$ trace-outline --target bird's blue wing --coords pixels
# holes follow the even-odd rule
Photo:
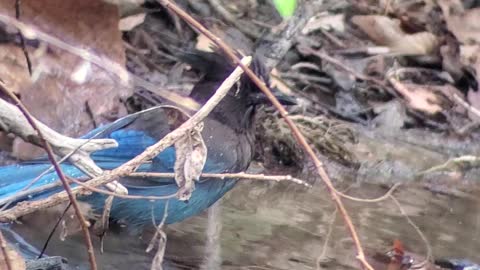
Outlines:
[[[92,154],[92,158],[101,169],[108,170],[113,169],[133,158],[144,151],[148,147],[152,145],[170,131],[162,108],[156,107],[124,117],[112,123],[98,128],[90,132],[81,138],[110,138],[114,139],[119,143],[119,147],[98,151]],[[26,187],[34,188],[57,181],[58,177],[54,171],[48,173],[39,179],[33,185],[29,184],[43,172],[52,166],[46,157],[43,157],[38,159],[15,165],[2,167],[0,169],[0,200],[10,196],[22,190]],[[175,158],[175,152],[174,148],[168,148],[154,159],[153,162],[140,166],[140,171],[152,171],[153,167],[157,171],[172,171]],[[78,178],[86,176],[81,171],[68,162],[64,162],[61,166],[65,174],[70,177]]]

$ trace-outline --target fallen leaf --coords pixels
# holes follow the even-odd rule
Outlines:
[[[405,33],[400,26],[400,22],[399,20],[379,15],[364,15],[360,16],[355,16],[351,18],[352,23],[356,25],[372,39],[376,44],[390,47],[391,52],[403,55],[427,55],[436,51],[440,43],[437,37],[433,34],[429,32],[420,32],[412,34]]]
[[[395,90],[401,94],[407,101],[408,106],[412,109],[424,112],[431,115],[442,112],[442,107],[438,104],[440,104],[439,97],[427,89],[423,86],[409,83],[402,83],[396,79],[390,78],[389,81],[394,86]]]
[[[198,127],[189,135],[189,142],[192,146],[188,148],[192,149],[191,150],[185,161],[184,174],[186,179],[192,179],[198,181],[199,179],[206,161],[207,153],[207,149],[204,141],[200,134],[202,127]]]
[[[92,129],[94,125],[109,122],[116,116],[122,116],[126,114],[125,106],[120,102],[132,94],[132,89],[119,84],[116,76],[109,70],[104,70],[65,50],[41,41],[39,47],[26,46],[32,62],[33,76],[29,75],[22,48],[15,44],[0,44],[0,74],[7,87],[21,96],[21,100],[33,115],[48,126],[61,133],[70,136],[80,136]],[[22,22],[76,47],[84,49],[117,63],[121,66],[125,66],[125,55],[121,33],[118,29],[119,19],[117,7],[97,0],[77,0],[51,1],[23,0],[20,5]],[[22,159],[30,159],[43,152],[17,138],[13,146],[13,155]],[[15,18],[15,10],[11,0],[0,0],[0,13]]]
[[[480,27],[479,23],[480,17],[480,8],[475,8],[467,10],[464,10],[462,5],[460,1],[452,0],[440,0],[438,2],[444,16],[447,26],[448,30],[450,30],[460,42],[465,44],[478,43],[480,42]]]
[[[319,29],[328,30],[326,31],[334,30],[337,32],[343,33],[345,30],[345,14],[333,14],[325,12],[316,15],[309,19],[305,26],[302,30],[302,34],[306,35]]]
[[[378,45],[390,45],[395,41],[400,39],[405,35],[400,27],[400,21],[385,16],[377,15],[359,15],[351,17],[351,22],[360,28],[371,39]]]
[[[189,132],[185,134],[174,144],[176,157],[174,167],[175,179],[176,183],[179,188],[178,199],[184,201],[189,199],[195,187],[195,181],[199,180],[201,174],[207,158],[207,148],[201,134],[203,127],[202,123],[195,127]],[[177,128],[190,117],[188,114],[178,108],[171,106],[165,106],[164,110],[165,110],[169,125],[171,130]]]
[[[196,127],[191,132],[186,134],[179,140],[175,144],[176,154],[176,158],[174,166],[175,178],[176,182],[179,187],[178,200],[188,200],[195,187],[194,181],[200,180],[199,179],[206,161],[207,153],[207,148],[200,133],[201,129],[200,127]]]
[[[403,37],[389,45],[392,51],[404,55],[426,55],[430,54],[436,50],[439,46],[439,42],[436,36],[431,33],[427,32],[420,32],[414,34],[408,35],[404,35]]]

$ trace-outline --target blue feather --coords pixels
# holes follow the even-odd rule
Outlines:
[[[143,152],[146,148],[156,143],[163,134],[153,134],[156,133],[165,133],[168,129],[149,122],[146,130],[134,130],[146,122],[151,120],[152,114],[158,115],[160,111],[149,110],[136,114],[131,115],[94,130],[81,138],[108,138],[115,139],[118,143],[118,147],[95,152],[91,156],[98,166],[105,170],[112,170]],[[47,159],[43,158],[29,162],[0,168],[0,202],[22,190],[30,185],[29,190],[58,181],[58,177],[55,171],[46,174],[31,185],[31,181],[51,166]],[[199,213],[210,206],[234,186],[235,180],[203,180],[196,183],[196,188],[188,202],[180,201],[174,198],[169,200],[167,224],[177,222]],[[158,223],[163,218],[166,200],[159,200],[153,201],[115,198],[111,213],[111,218],[125,220],[133,228],[141,227],[152,223],[152,218]],[[174,194],[178,189],[174,179],[151,179],[139,181],[128,178],[123,181],[128,188],[130,195],[155,196],[164,196]],[[169,147],[157,156],[149,163],[144,164],[137,170],[143,172],[173,172],[175,160],[175,147]],[[229,169],[228,165],[224,160],[216,158],[208,158],[203,172],[216,173],[223,172]],[[101,213],[107,196],[95,193],[81,199],[91,204],[93,209]],[[86,178],[84,174],[72,164],[66,162],[60,166],[66,175],[73,178]],[[17,200],[38,200],[61,190],[61,185],[53,189],[19,199]]]

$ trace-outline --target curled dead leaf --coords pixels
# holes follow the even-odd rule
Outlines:
[[[175,180],[179,188],[178,199],[184,201],[189,199],[195,187],[194,181],[199,180],[201,174],[207,158],[207,148],[201,134],[203,127],[203,123],[201,123],[188,132],[174,144],[176,154],[176,158],[174,166]],[[165,109],[169,124],[172,129],[176,128],[188,119],[189,115],[185,112],[173,106],[166,106]]]
[[[199,180],[201,174],[206,161],[207,153],[207,149],[200,132],[202,128],[197,126],[190,136],[191,150],[190,155],[186,158],[185,162],[184,171],[185,178],[188,179]]]
[[[307,35],[319,29],[330,30],[334,30],[338,32],[345,32],[345,14],[333,14],[326,12],[322,12],[310,18],[305,26],[302,30],[302,34]]]

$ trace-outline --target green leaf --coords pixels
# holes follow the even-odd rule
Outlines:
[[[297,1],[295,0],[273,0],[274,5],[277,10],[281,16],[285,19],[286,19],[292,16],[295,11],[297,3]]]

